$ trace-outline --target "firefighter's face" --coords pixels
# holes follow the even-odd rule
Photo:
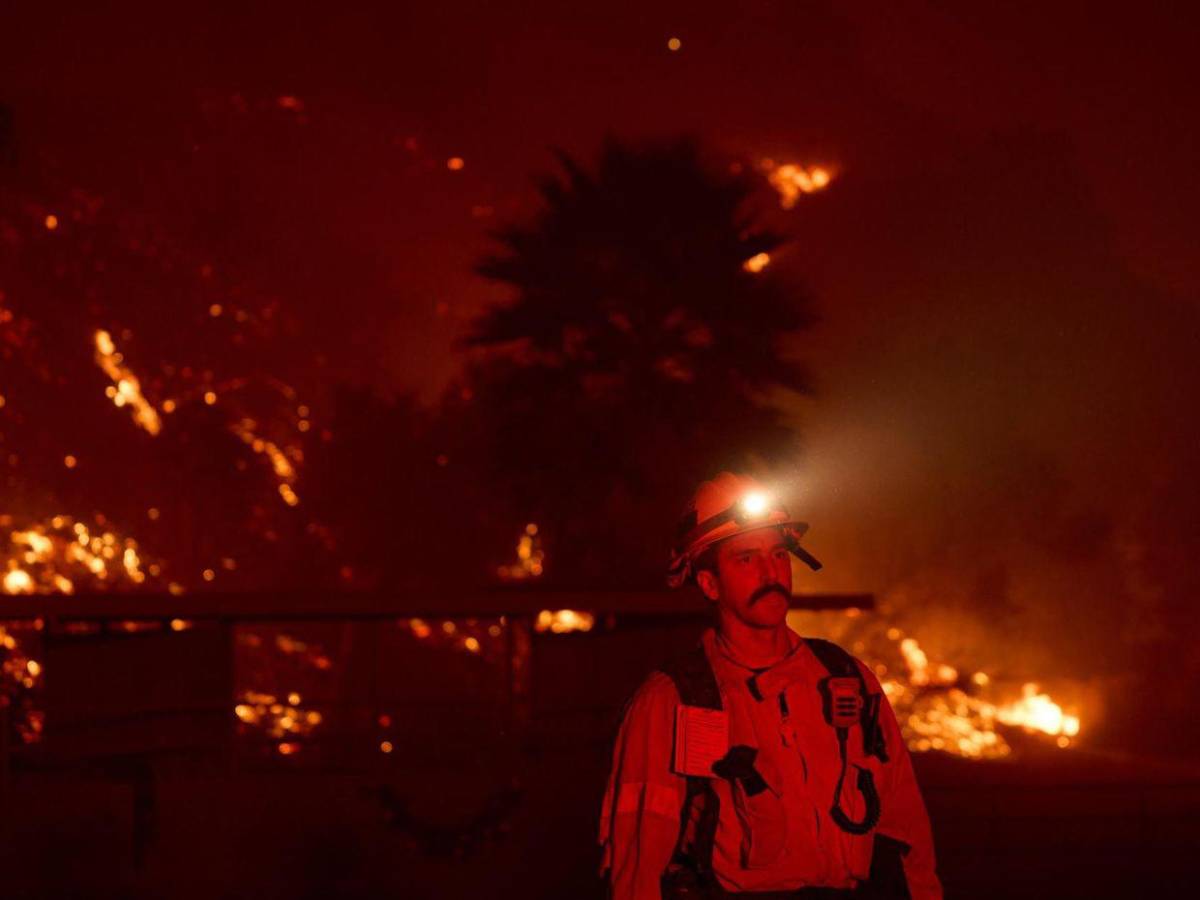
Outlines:
[[[729,613],[751,627],[772,628],[779,626],[785,619],[791,597],[792,579],[790,555],[780,529],[776,527],[765,527],[728,538],[720,544],[717,551],[715,572],[702,570],[697,573],[697,582],[707,597],[717,603]]]

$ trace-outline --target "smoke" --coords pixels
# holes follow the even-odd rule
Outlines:
[[[1131,724],[1139,684],[1156,683],[1155,696],[1185,708],[1184,684],[1197,673],[1197,644],[1191,634],[1200,487],[1197,429],[1188,405],[1200,384],[1197,309],[1156,291],[1131,273],[1073,170],[1070,147],[1051,137],[1019,135],[963,148],[901,179],[843,179],[840,194],[812,208],[801,229],[826,325],[801,348],[824,378],[816,401],[795,408],[807,445],[798,473],[800,508],[813,527],[808,543],[828,567],[804,588],[876,591],[885,613],[949,663],[1020,677],[1068,678],[1104,693],[1109,728]],[[843,249],[864,247],[862,258]]]

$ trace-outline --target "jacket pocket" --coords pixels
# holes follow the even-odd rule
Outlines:
[[[738,781],[733,788],[734,805],[742,830],[741,857],[742,868],[758,869],[773,866],[782,855],[787,841],[787,821],[781,797],[771,787],[749,796],[743,785]]]

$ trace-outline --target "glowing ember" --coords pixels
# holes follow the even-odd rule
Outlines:
[[[541,548],[538,536],[538,526],[534,523],[528,523],[516,546],[517,561],[512,564],[498,567],[497,573],[501,578],[515,580],[539,577],[544,571],[544,553]]]
[[[828,169],[818,166],[807,168],[794,164],[776,165],[775,160],[764,159],[760,165],[767,174],[768,180],[780,195],[781,206],[785,209],[792,209],[802,195],[815,193],[827,187],[832,182],[832,174]]]
[[[322,724],[323,717],[317,710],[302,708],[300,696],[294,692],[289,694],[283,703],[273,694],[244,690],[233,710],[243,727],[254,728],[273,738],[295,745],[293,749],[285,751],[280,744],[280,752],[297,752],[301,745],[293,739],[308,736]]]
[[[756,274],[762,272],[771,261],[770,255],[765,252],[761,252],[747,259],[743,264],[743,269],[748,272]]]
[[[9,721],[23,743],[33,743],[41,739],[44,723],[44,714],[35,702],[35,692],[40,689],[43,673],[41,664],[27,655],[22,649],[25,633],[39,631],[41,620],[33,622],[11,622],[0,624],[0,702],[9,707]]]
[[[298,447],[292,447],[285,450],[273,442],[262,438],[255,431],[257,424],[253,419],[245,418],[231,426],[232,432],[236,435],[256,453],[264,455],[271,463],[273,473],[278,482],[277,489],[282,499],[290,506],[296,506],[299,502],[299,498],[292,487],[297,478],[297,470],[293,462],[300,462],[302,454]],[[300,407],[306,411],[307,407]]]
[[[472,618],[456,621],[444,620],[435,627],[421,618],[402,619],[397,623],[400,628],[408,631],[414,639],[430,646],[455,650],[482,657],[494,662],[500,658],[505,651],[503,641],[495,640],[504,634],[507,619],[503,616],[496,619],[480,619]]]
[[[332,660],[317,647],[284,634],[276,635],[275,642],[276,648],[286,654],[301,656],[307,663],[319,670],[327,670],[332,668]]]
[[[95,332],[96,363],[114,383],[106,392],[117,407],[130,405],[135,423],[152,435],[157,435],[161,429],[161,420],[155,408],[143,397],[138,379],[123,363],[123,356],[117,350],[110,334],[102,329]]]
[[[556,634],[568,633],[575,631],[589,631],[593,628],[595,621],[593,614],[567,609],[553,611],[549,610],[543,610],[539,613],[535,622],[535,629],[539,632],[549,631]]]

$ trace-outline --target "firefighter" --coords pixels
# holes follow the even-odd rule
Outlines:
[[[672,588],[694,582],[715,607],[716,621],[696,648],[648,677],[628,704],[618,735],[600,823],[600,840],[614,900],[670,900],[674,898],[941,898],[928,818],[893,711],[871,670],[833,644],[799,636],[785,624],[791,597],[791,555],[817,569],[821,565],[798,543],[805,529],[751,477],[724,472],[699,487],[681,523],[667,579]]]

